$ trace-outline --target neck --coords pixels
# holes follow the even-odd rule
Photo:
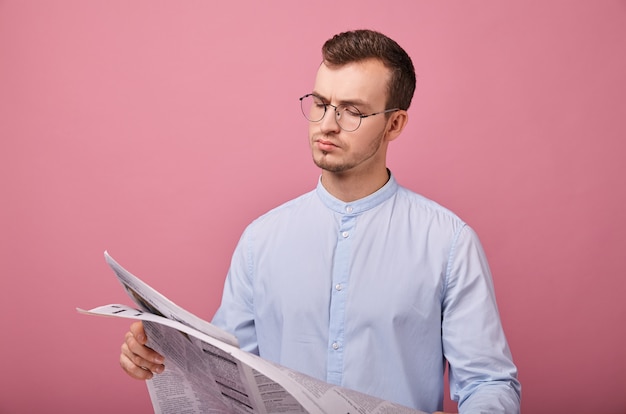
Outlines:
[[[385,167],[381,170],[364,175],[362,174],[346,172],[337,173],[324,170],[322,172],[322,184],[329,193],[338,199],[345,202],[351,202],[369,196],[381,188],[388,182],[390,175],[389,171]]]

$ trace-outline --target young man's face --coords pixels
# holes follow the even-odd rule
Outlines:
[[[329,105],[322,121],[309,123],[309,136],[313,159],[316,165],[324,170],[335,173],[361,170],[366,171],[379,168],[385,168],[385,161],[387,145],[386,134],[388,124],[387,117],[383,114],[361,119],[359,128],[351,132],[344,131],[338,125],[333,107]],[[317,73],[313,93],[327,103],[334,105],[349,104],[354,106],[363,114],[372,114],[386,109],[387,85],[390,75],[389,70],[378,60],[371,59],[336,67],[321,65]]]

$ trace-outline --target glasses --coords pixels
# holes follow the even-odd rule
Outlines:
[[[370,114],[362,114],[355,106],[348,104],[341,104],[337,106],[325,102],[319,97],[313,94],[308,94],[299,98],[301,105],[302,112],[306,119],[311,122],[318,122],[323,119],[327,111],[328,106],[333,107],[335,115],[335,120],[340,128],[347,132],[352,132],[356,130],[360,127],[362,119],[380,114],[398,111],[400,108],[394,108]]]

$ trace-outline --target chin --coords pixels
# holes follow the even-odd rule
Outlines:
[[[346,171],[350,169],[351,168],[350,166],[333,164],[325,162],[317,162],[316,160],[315,164],[321,169],[332,173],[341,173]]]

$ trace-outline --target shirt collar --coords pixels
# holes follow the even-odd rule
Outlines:
[[[331,195],[323,186],[321,180],[321,175],[318,181],[316,192],[321,201],[330,209],[341,214],[356,215],[379,205],[394,195],[398,189],[398,185],[393,175],[389,171],[389,179],[385,185],[375,192],[363,198],[350,202],[345,202],[338,199]]]

